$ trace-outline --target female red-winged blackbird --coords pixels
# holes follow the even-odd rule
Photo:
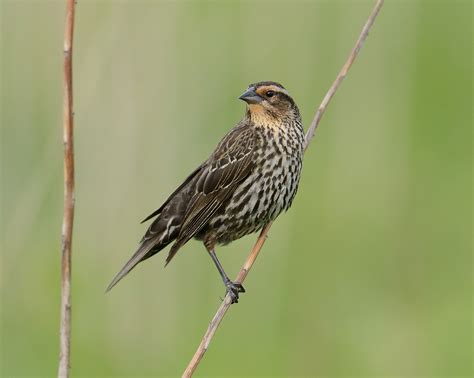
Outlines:
[[[238,302],[239,292],[245,292],[242,285],[231,281],[218,260],[214,250],[216,244],[226,244],[243,236],[257,231],[290,207],[297,190],[302,166],[304,135],[299,109],[282,85],[275,82],[260,82],[251,85],[239,98],[247,102],[246,116],[232,129],[223,138],[209,158],[189,175],[187,179],[173,192],[160,208],[147,217],[144,221],[157,217],[148,229],[135,253],[113,280],[107,289],[108,291],[140,262],[152,256],[174,241],[166,261],[167,265],[182,246],[193,237],[203,241],[221,276],[234,303]]]

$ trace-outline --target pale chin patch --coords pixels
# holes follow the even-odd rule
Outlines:
[[[250,104],[248,105],[250,112],[250,119],[257,125],[270,128],[276,132],[280,130],[279,123],[272,116],[268,114],[263,105],[259,104]]]

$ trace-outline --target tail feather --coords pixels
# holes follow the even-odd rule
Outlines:
[[[185,185],[202,169],[200,165],[168,199],[163,205],[144,220],[145,221],[153,217],[158,216],[151,224],[147,230],[137,250],[130,259],[114,278],[105,291],[108,292],[138,264],[142,261],[152,256],[160,251],[177,238],[180,232],[181,224],[189,202],[190,191],[190,187],[185,188]],[[177,248],[175,246],[172,256],[176,252]],[[167,263],[172,258],[168,257]]]
[[[156,244],[156,239],[152,239],[150,240],[146,240],[141,243],[137,250],[129,260],[124,266],[117,274],[107,288],[106,293],[110,291],[113,287],[129,273],[136,265],[150,257],[158,252],[169,244],[169,242],[161,243]]]
[[[177,240],[172,246],[166,259],[165,266],[166,267],[176,254],[178,251],[187,241],[181,240]]]

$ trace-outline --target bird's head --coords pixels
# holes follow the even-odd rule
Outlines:
[[[254,119],[281,119],[295,114],[299,114],[298,110],[294,101],[290,96],[285,88],[279,83],[267,81],[251,84],[239,98],[247,103],[248,115]]]

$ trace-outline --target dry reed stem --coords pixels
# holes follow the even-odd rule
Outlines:
[[[317,111],[305,136],[305,144],[304,149],[306,150],[315,133],[321,119],[330,101],[352,65],[360,50],[383,4],[384,0],[378,0],[375,5],[372,12],[363,28],[359,37],[346,62],[328,91]],[[182,377],[187,378],[192,376],[203,357],[219,325],[231,304],[230,294],[227,294],[210,323],[204,336],[194,355],[183,374]],[[272,223],[268,223],[261,232],[244,265],[238,275],[236,282],[242,283],[255,261],[264,243]]]
[[[63,114],[64,170],[64,208],[61,238],[62,242],[61,255],[61,284],[60,327],[60,347],[59,358],[58,377],[63,378],[69,377],[70,348],[71,326],[71,248],[74,212],[74,170],[73,135],[73,99],[72,76],[72,56],[75,6],[75,0],[66,0],[66,22],[64,40],[64,91]]]

